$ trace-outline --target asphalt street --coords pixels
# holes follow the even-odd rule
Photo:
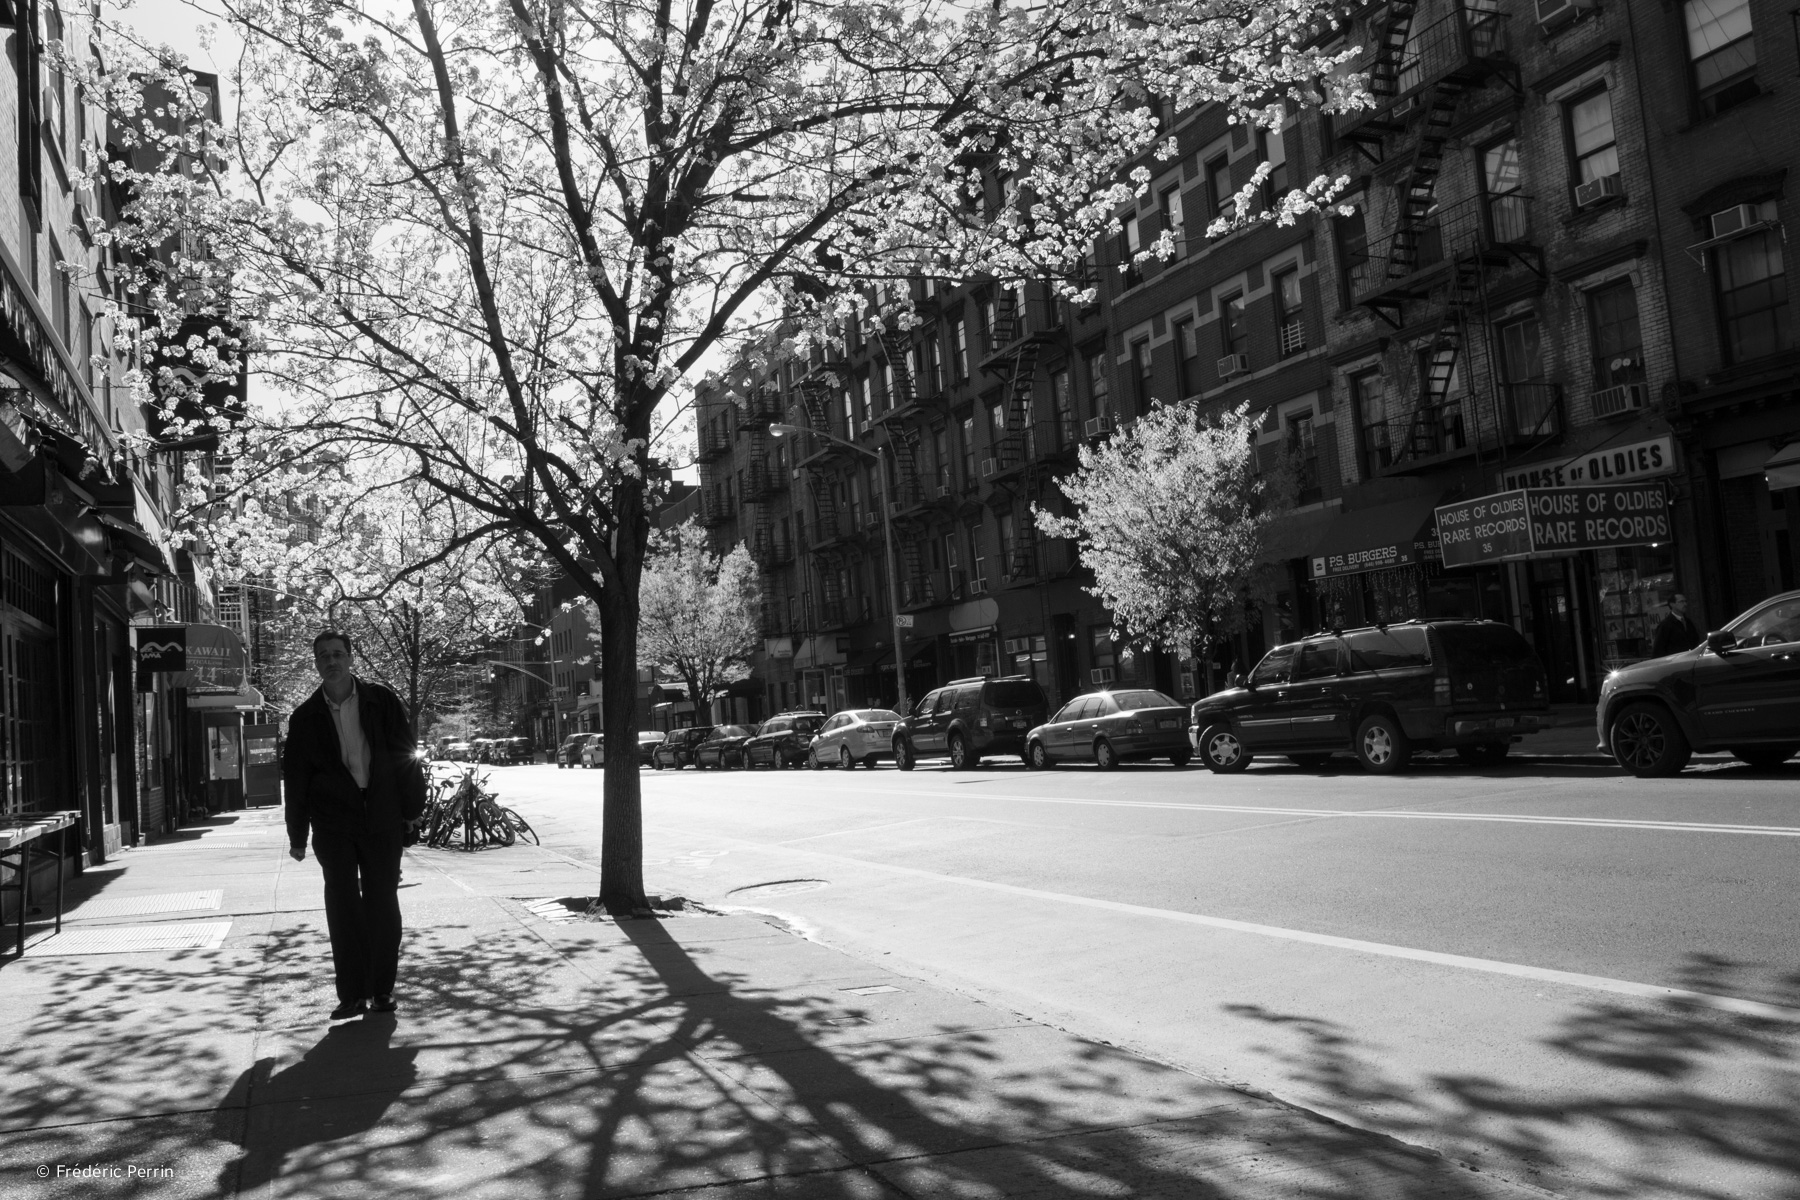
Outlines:
[[[1601,766],[1541,761],[1478,769],[1428,758],[1402,777],[1367,777],[1350,765],[1318,775],[1272,761],[1230,778],[1160,766],[1030,772],[1005,760],[974,770],[643,772],[647,884],[654,893],[776,913],[813,938],[1068,1029],[1423,1145],[1559,1195],[1741,1199],[1800,1196],[1800,894],[1800,762],[1770,774],[1716,761],[1671,780],[1638,780]],[[493,770],[492,782],[564,855],[598,861],[601,773],[533,766]]]

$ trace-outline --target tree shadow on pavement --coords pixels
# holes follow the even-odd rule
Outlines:
[[[1336,1021],[1249,1005],[1226,1006],[1226,1011],[1281,1029],[1283,1048],[1265,1047],[1263,1052],[1282,1064],[1292,1085],[1283,1093],[1375,1124],[1404,1138],[1479,1160],[1491,1169],[1594,1197],[1736,1200],[1800,1197],[1800,1028],[1784,1022],[1727,1014],[1672,998],[1661,1002],[1592,1000],[1559,1021],[1540,1042],[1541,1050],[1573,1060],[1584,1070],[1560,1073],[1580,1085],[1527,1087],[1473,1074],[1434,1074],[1424,1080],[1402,1078]],[[1743,967],[1715,957],[1694,955],[1672,985],[1694,992],[1733,995],[1761,992],[1771,1003],[1800,1008],[1800,974],[1758,987]]]

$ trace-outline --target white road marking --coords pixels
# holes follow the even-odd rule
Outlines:
[[[1050,891],[999,882],[933,872],[801,848],[794,852],[938,882],[965,886],[1027,898],[1381,956],[1562,985],[1649,1000],[1682,1003],[1726,1013],[1800,1025],[1800,1009],[1748,999],[1370,941]]]
[[[1083,806],[1118,807],[1314,818],[1366,818],[1467,821],[1690,833],[1724,833],[1744,835],[1800,838],[1800,827],[1717,823],[1573,817],[1519,814],[1490,814],[1391,809],[1363,810],[1339,810],[1246,805],[1229,805],[1139,800],[1116,800],[1075,797],[1059,797],[980,792],[984,800]],[[945,799],[968,800],[971,793],[902,789],[883,789],[878,795],[900,795]]]

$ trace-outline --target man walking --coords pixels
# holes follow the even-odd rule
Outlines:
[[[402,928],[398,897],[401,852],[408,826],[421,819],[425,796],[424,777],[414,756],[414,735],[405,707],[389,688],[360,680],[351,672],[352,646],[348,635],[327,629],[314,637],[314,656],[322,685],[292,713],[283,758],[284,791],[291,858],[304,861],[309,829],[325,881],[325,906],[339,1004],[330,1017],[339,1020],[367,1011],[392,1012]]]
[[[1667,614],[1658,625],[1653,635],[1651,657],[1658,658],[1688,650],[1698,645],[1700,640],[1698,631],[1687,614],[1687,601],[1685,595],[1677,593],[1670,600]]]

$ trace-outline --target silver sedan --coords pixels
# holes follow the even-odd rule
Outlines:
[[[844,710],[830,717],[811,740],[808,755],[808,767],[816,770],[831,762],[846,770],[852,769],[858,762],[871,769],[878,760],[893,758],[892,736],[894,728],[901,718],[895,711],[884,709]]]

